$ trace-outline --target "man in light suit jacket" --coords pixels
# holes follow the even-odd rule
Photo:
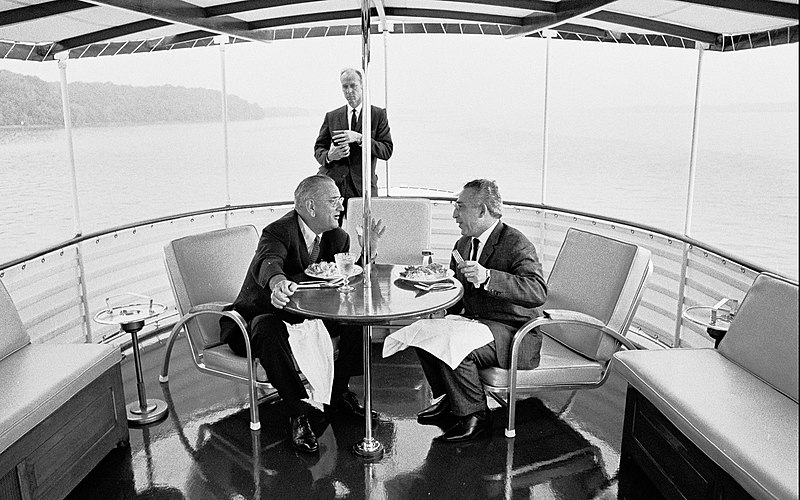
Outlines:
[[[326,114],[314,147],[314,155],[320,166],[318,173],[331,177],[335,182],[346,202],[349,198],[362,196],[362,109],[363,83],[361,71],[351,68],[345,68],[340,74],[342,89],[347,104]],[[376,169],[377,159],[387,160],[392,156],[393,144],[385,109],[371,106],[371,195],[377,197],[378,191]]]
[[[264,228],[241,289],[232,307],[247,321],[253,358],[257,357],[267,373],[269,381],[275,388],[288,409],[293,447],[304,452],[317,452],[318,444],[307,417],[308,404],[302,402],[308,395],[296,369],[285,322],[294,325],[306,319],[282,310],[297,288],[297,281],[303,280],[304,271],[312,262],[333,262],[335,253],[349,252],[350,236],[339,227],[338,220],[343,201],[338,189],[330,177],[315,175],[302,180],[294,192],[295,209]],[[350,376],[363,374],[361,328],[357,326],[345,326],[325,320],[325,325],[332,337],[339,336],[338,356],[334,363],[334,374],[330,405],[326,410],[365,418],[365,410],[348,386]],[[234,320],[224,317],[220,320],[221,341],[227,343],[236,354],[246,356],[244,339]],[[373,252],[377,252],[378,240],[385,230],[380,221],[373,222],[371,240]]]
[[[453,370],[445,363],[422,349],[416,349],[434,397],[440,400],[418,414],[418,423],[442,426],[446,432],[434,439],[443,442],[458,442],[471,440],[491,429],[491,415],[478,373],[479,369],[493,366],[503,368],[509,368],[512,340],[517,329],[528,321],[540,315],[537,308],[545,302],[547,289],[535,248],[523,234],[500,220],[502,203],[498,188],[493,180],[479,179],[468,182],[458,196],[453,214],[462,235],[453,248],[463,257],[464,262],[458,264],[451,258],[450,267],[464,287],[464,295],[461,301],[447,311],[452,314],[460,314],[488,325],[494,340],[485,346],[474,350]],[[519,365],[520,369],[533,369],[539,364],[542,335],[534,330],[525,337],[521,346]]]

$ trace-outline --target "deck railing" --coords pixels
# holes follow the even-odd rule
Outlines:
[[[126,293],[135,293],[153,297],[155,301],[167,305],[166,312],[148,322],[139,335],[147,335],[169,327],[177,321],[177,313],[163,261],[163,246],[175,238],[230,226],[253,224],[259,229],[284,214],[292,206],[287,202],[219,208],[161,218],[74,238],[63,243],[2,265],[0,277],[11,295],[33,342],[110,342],[120,344],[129,342],[127,335],[120,335],[117,327],[95,324],[93,316],[106,307],[106,298]],[[546,274],[550,271],[568,227],[576,227],[635,243],[652,250],[654,272],[629,333],[665,346],[713,346],[713,342],[702,328],[682,321],[680,312],[687,306],[716,303],[722,296],[742,300],[760,268],[695,240],[665,231],[624,221],[547,206],[511,203],[504,207],[504,221],[524,232],[536,246]],[[431,243],[435,261],[448,263],[451,247],[460,234],[452,219],[452,199],[431,199]]]

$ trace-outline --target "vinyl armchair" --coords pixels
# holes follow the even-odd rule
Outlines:
[[[256,358],[252,356],[246,322],[236,311],[226,310],[236,297],[256,248],[259,236],[255,226],[247,225],[183,237],[172,241],[165,248],[165,264],[181,318],[171,330],[159,379],[163,383],[168,382],[169,361],[174,343],[180,332],[184,329],[195,367],[203,373],[227,378],[248,384],[250,389],[251,429],[258,430],[260,426],[256,389],[275,390],[267,381],[266,374]],[[223,316],[229,317],[237,323],[245,340],[247,357],[237,356],[226,344],[220,342],[219,329],[219,319]]]
[[[589,389],[603,385],[608,378],[610,362],[614,353],[623,346],[629,349],[636,347],[624,336],[633,318],[653,268],[650,251],[633,244],[570,227],[548,278],[548,298],[542,309],[545,315],[530,321],[520,328],[514,338],[509,369],[491,368],[480,370],[481,381],[489,395],[508,408],[507,437],[515,437],[515,419],[516,399],[519,393],[533,393],[547,391]],[[536,369],[524,370],[518,369],[518,351],[524,337],[537,328],[542,333],[541,362]]]

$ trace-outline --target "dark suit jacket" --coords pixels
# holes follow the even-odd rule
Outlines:
[[[491,278],[486,289],[476,289],[457,269],[455,260],[451,258],[450,266],[464,287],[464,295],[461,301],[448,310],[449,313],[458,314],[477,319],[489,326],[495,341],[498,359],[501,368],[509,368],[511,348],[514,334],[520,326],[541,314],[536,308],[544,304],[547,293],[547,286],[542,274],[542,267],[533,244],[519,231],[500,221],[486,241],[478,263],[491,270]],[[541,333],[533,331],[528,334],[521,345],[520,369],[530,369],[538,366],[540,357]],[[471,245],[471,237],[462,236],[454,245],[462,256],[468,257]]]
[[[248,323],[257,315],[269,313],[285,316],[290,314],[276,308],[271,304],[269,282],[272,277],[281,274],[295,281],[300,281],[304,271],[311,262],[299,224],[297,211],[292,210],[279,219],[266,226],[263,230],[254,256],[249,267],[242,287],[233,305],[233,309],[240,313]],[[349,235],[339,227],[323,233],[320,242],[320,261],[332,262],[336,253],[349,251],[350,242]],[[231,330],[229,322],[221,322],[221,339],[224,343]]]
[[[326,114],[314,147],[315,158],[321,166],[317,173],[327,175],[333,179],[345,199],[362,196],[362,147],[355,143],[350,143],[350,156],[328,163],[327,158],[327,153],[332,143],[332,131],[349,129],[348,106],[345,105]],[[371,105],[371,140],[372,138],[371,178],[372,196],[378,196],[378,190],[376,170],[377,159],[387,160],[392,156],[393,146],[386,110]],[[362,132],[363,108],[355,131]]]

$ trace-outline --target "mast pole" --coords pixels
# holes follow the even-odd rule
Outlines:
[[[549,84],[550,76],[549,72],[550,54],[550,40],[553,34],[548,30],[544,30],[542,33],[546,41],[545,68],[544,93],[543,114],[543,142],[542,163],[541,186],[541,202],[544,206],[547,202],[547,183],[548,163],[549,141],[548,131],[549,119]]]
[[[368,291],[371,287],[371,247],[370,243],[371,203],[371,183],[372,179],[371,168],[372,150],[371,123],[371,111],[369,89],[370,35],[370,0],[362,0],[361,7],[362,53],[362,147],[362,185],[363,207],[363,245],[364,288]]]
[[[62,102],[62,108],[65,130],[66,142],[70,168],[73,209],[74,234],[76,237],[82,234],[78,197],[77,180],[73,142],[67,78],[67,61],[69,57],[68,51],[63,51],[55,54],[60,74],[60,82]]]

